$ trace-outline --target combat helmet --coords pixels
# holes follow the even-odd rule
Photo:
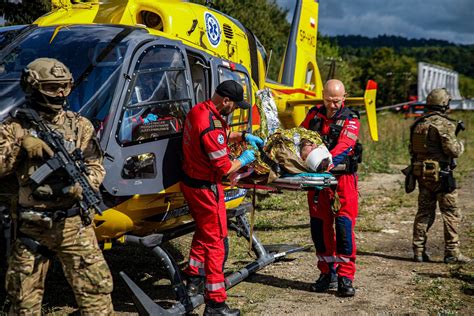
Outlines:
[[[66,66],[58,60],[49,58],[38,58],[27,65],[23,72],[21,80],[21,84],[26,96],[27,100],[36,106],[36,104],[50,111],[57,112],[63,108],[66,98],[70,93],[72,88],[73,82],[72,74]]]
[[[449,107],[449,103],[451,99],[451,98],[448,91],[444,88],[436,88],[438,89],[433,89],[428,95],[426,101],[426,106],[433,109],[434,110],[447,110]]]

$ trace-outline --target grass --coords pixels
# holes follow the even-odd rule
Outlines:
[[[378,172],[386,173],[399,172],[390,167],[390,165],[408,165],[410,158],[408,153],[409,135],[409,129],[415,120],[411,119],[403,119],[400,114],[388,112],[377,112],[379,142],[375,142],[371,141],[368,129],[367,119],[366,115],[361,118],[361,128],[360,139],[364,146],[363,161],[359,169],[359,173],[363,176],[369,173]],[[474,131],[474,111],[457,111],[448,115],[455,120],[463,120],[466,128],[467,129],[459,134],[459,138],[464,142],[465,148],[465,152],[458,160],[457,176],[462,178],[474,171]]]
[[[430,314],[452,315],[456,315],[458,310],[459,310],[466,306],[460,294],[460,290],[453,290],[461,287],[460,281],[447,276],[426,276],[417,276],[415,280],[417,291],[421,295],[415,299],[415,306],[423,306],[423,308],[427,308]]]
[[[366,116],[361,117],[361,126],[360,139],[364,146],[363,161],[359,168],[359,173],[363,176],[369,173],[377,172],[378,173],[387,173],[394,172],[390,165],[393,164],[407,164],[409,161],[408,149],[409,137],[409,127],[414,121],[401,119],[399,114],[388,112],[381,112],[377,114],[379,142],[373,142],[370,137]]]

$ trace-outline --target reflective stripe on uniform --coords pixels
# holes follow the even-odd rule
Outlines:
[[[336,257],[332,256],[323,256],[319,255],[317,256],[320,262],[321,261],[328,263],[333,263],[346,262],[346,263],[350,261],[350,259],[345,257],[337,256]]]
[[[346,136],[352,140],[357,141],[357,135],[347,130],[345,132]]]
[[[220,158],[226,155],[227,154],[227,150],[228,149],[224,148],[223,149],[209,153],[208,155],[211,160]]]
[[[335,262],[335,257],[331,256],[323,256],[319,255],[317,256],[319,260],[319,261],[328,262],[326,263],[331,263]]]
[[[216,291],[222,288],[225,288],[225,282],[221,282],[217,283],[206,283],[206,289],[209,291]]]
[[[351,261],[349,260],[351,259],[344,257],[339,256],[335,258],[335,262],[343,262],[347,263]]]
[[[200,268],[204,268],[204,263],[196,260],[192,258],[190,258],[189,261],[189,265],[192,266]]]

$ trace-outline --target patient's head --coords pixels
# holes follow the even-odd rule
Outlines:
[[[324,144],[317,145],[309,140],[303,139],[300,145],[300,157],[304,160],[305,164],[310,171],[316,172],[327,171],[328,167],[332,164],[332,157],[327,148]]]

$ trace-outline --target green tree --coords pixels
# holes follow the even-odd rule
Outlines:
[[[359,58],[357,63],[361,70],[361,74],[359,78],[361,86],[369,79],[375,80],[378,84],[377,105],[381,106],[394,104],[407,101],[410,84],[416,81],[417,67],[415,59],[411,57],[397,55],[393,48],[383,47],[375,50],[374,53],[366,58]]]
[[[330,41],[328,37],[323,36],[318,32],[317,53],[317,62],[323,82],[329,79],[338,79],[344,82],[347,92],[351,96],[357,96],[362,94],[363,88],[360,83],[356,78],[360,75],[361,70],[355,63],[357,59],[347,55],[346,58],[342,58],[341,56],[339,47],[334,43]],[[335,69],[334,76],[330,76],[331,63],[335,65]]]
[[[21,3],[13,3],[5,1],[0,2],[0,14],[3,15],[6,21],[6,25],[31,24],[35,20],[42,15],[46,13],[51,10],[51,5],[50,0],[22,0]]]
[[[288,11],[279,7],[275,0],[214,0],[212,7],[240,21],[242,24],[253,32],[264,46],[268,54],[272,49],[272,55],[268,72],[268,77],[274,80],[277,79],[281,64],[284,54],[290,29],[290,24],[286,18]],[[192,2],[204,4],[206,0],[193,0]]]

